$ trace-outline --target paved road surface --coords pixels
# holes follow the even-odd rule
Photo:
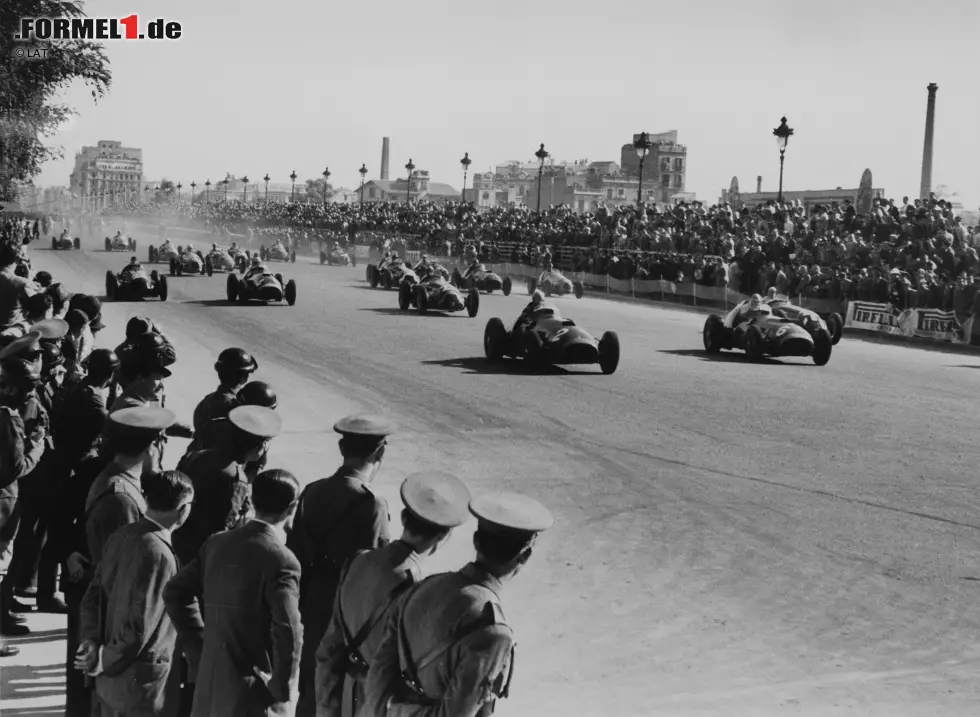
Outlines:
[[[738,356],[709,358],[700,351],[701,317],[689,313],[589,298],[559,300],[565,314],[590,331],[617,330],[624,350],[620,371],[609,378],[592,369],[537,376],[487,366],[482,359],[482,330],[490,315],[513,321],[527,295],[484,296],[479,317],[401,314],[395,294],[366,288],[363,268],[323,267],[302,261],[281,269],[300,286],[297,306],[227,305],[224,275],[172,279],[168,303],[106,304],[106,344],[117,343],[127,318],[139,312],[157,319],[178,345],[179,359],[170,387],[172,404],[185,418],[215,381],[211,366],[219,349],[236,344],[256,353],[262,377],[277,387],[288,432],[274,444],[271,464],[290,468],[305,482],[331,473],[339,459],[331,423],[346,413],[368,409],[389,412],[401,425],[377,484],[397,519],[397,486],[405,474],[428,467],[455,470],[476,492],[497,488],[525,491],[550,506],[558,522],[540,542],[528,567],[505,592],[505,608],[521,642],[512,697],[497,713],[515,715],[868,715],[975,714],[980,663],[977,470],[976,407],[980,360],[968,357],[844,339],[824,369],[798,358],[750,365]],[[102,294],[105,268],[120,269],[129,255],[35,250],[35,263],[79,289]],[[470,523],[433,563],[434,570],[459,566],[471,553]],[[63,642],[28,646],[26,663],[58,664]],[[138,236],[140,258],[153,237]]]

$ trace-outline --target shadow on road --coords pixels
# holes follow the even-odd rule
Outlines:
[[[710,354],[702,349],[676,349],[674,350],[658,350],[659,353],[697,358],[705,361],[714,362],[737,363],[751,363],[743,352],[723,352],[715,354]],[[796,365],[792,363],[786,363],[770,358],[764,358],[760,361],[756,363],[763,365],[777,365],[781,366]]]
[[[17,637],[4,637],[4,642],[17,646],[22,646],[30,644],[49,642],[65,639],[67,633],[66,629],[55,629],[51,630],[39,631],[32,632],[28,635]]]
[[[0,692],[4,700],[33,699],[64,695],[65,689],[64,664],[54,664],[42,666],[20,665],[5,665],[0,676]],[[20,714],[43,714],[47,712],[9,710],[5,708],[2,712],[4,716]],[[38,708],[34,707],[23,710],[52,710],[52,707]]]
[[[500,375],[531,375],[523,361],[513,359],[498,363],[490,362],[484,357],[467,357],[461,358],[424,361],[423,364],[463,369],[463,372],[473,374]],[[561,366],[551,365],[533,374],[539,376],[553,375],[558,376],[591,375],[602,375],[599,370],[591,371],[567,369]]]
[[[242,307],[261,308],[288,307],[287,302],[272,302],[250,301],[246,304],[242,304],[236,301],[232,302],[225,299],[187,300],[178,303],[189,305],[196,305],[210,307]]]
[[[372,308],[361,308],[360,311],[370,311],[381,314],[411,316],[417,317],[422,316],[427,317],[452,318],[459,318],[454,314],[432,310],[421,316],[414,308],[404,311],[399,308],[377,307]],[[462,314],[464,318],[467,315]]]
[[[955,368],[978,369],[980,369],[980,364],[973,364],[971,365],[948,365],[945,367]]]

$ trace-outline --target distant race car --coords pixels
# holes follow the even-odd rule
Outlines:
[[[356,266],[356,258],[353,253],[344,252],[343,250],[335,246],[330,252],[321,251],[319,256],[320,264],[338,265],[347,266]]]
[[[240,267],[245,260],[243,256],[238,262],[231,256],[229,252],[219,248],[220,249],[214,249],[207,254],[204,261],[212,266],[212,272],[230,272]]]
[[[420,315],[431,310],[449,312],[466,310],[470,318],[476,317],[479,309],[480,295],[477,289],[471,289],[465,296],[440,273],[436,273],[418,284],[404,279],[399,286],[399,306],[401,310],[407,311],[414,306]]]
[[[52,250],[72,250],[70,249],[80,250],[80,238],[76,237],[73,240],[69,238],[62,239],[56,237],[52,237]]]
[[[176,258],[182,249],[173,245],[168,239],[158,247],[151,245],[148,248],[148,257],[149,263],[165,263],[169,265],[171,259]]]
[[[462,289],[476,288],[480,291],[491,293],[496,290],[501,290],[505,296],[509,296],[512,289],[512,282],[509,276],[502,278],[497,274],[487,271],[485,265],[481,263],[476,271],[472,272],[469,277],[464,276],[466,270],[454,269],[452,281],[455,286]]]
[[[706,352],[714,354],[724,350],[743,350],[751,361],[760,361],[764,356],[779,357],[812,357],[815,365],[822,366],[829,362],[833,346],[833,339],[826,326],[810,323],[807,328],[793,320],[779,313],[779,309],[746,322],[745,315],[749,299],[741,302],[724,317],[712,315],[707,318],[703,330],[703,342]]]
[[[228,248],[228,253],[236,263],[236,266],[240,268],[242,264],[250,260],[250,252],[247,250],[242,250],[236,244]]]
[[[240,276],[232,273],[227,276],[226,293],[228,301],[236,301],[245,304],[251,301],[276,302],[285,300],[289,306],[295,305],[297,294],[297,287],[294,280],[284,281],[281,274],[274,274],[265,269],[261,272],[252,272],[244,273]]]
[[[560,270],[554,269],[548,271],[544,271],[537,277],[528,278],[528,295],[532,294],[539,287],[547,298],[553,295],[563,296],[572,293],[579,299],[584,296],[584,284],[578,280],[574,282],[564,276]]]
[[[369,263],[366,269],[366,278],[374,289],[380,284],[388,290],[399,286],[406,281],[412,284],[418,283],[418,277],[408,264],[403,262],[383,264],[379,267]]]
[[[209,258],[205,257],[200,250],[188,250],[184,248],[178,248],[179,256],[171,258],[169,270],[171,276],[181,276],[184,274],[196,274],[212,276],[214,271]]]
[[[599,364],[603,374],[612,374],[617,370],[620,358],[620,344],[616,332],[606,331],[598,341],[590,334],[570,320],[562,318],[554,305],[545,301],[529,318],[532,323],[521,331],[508,331],[502,320],[498,318],[491,318],[485,329],[484,340],[485,355],[491,362],[499,362],[508,357],[523,359],[531,370],[540,370],[552,365],[566,365]]]
[[[138,301],[150,297],[157,297],[162,301],[166,301],[168,296],[167,277],[161,275],[155,270],[148,272],[140,265],[126,267],[118,274],[108,270],[106,274],[106,296],[109,300],[118,301]]]
[[[828,331],[832,339],[832,344],[837,345],[843,336],[844,326],[843,317],[837,313],[832,313],[825,320],[813,311],[792,304],[786,296],[778,295],[765,301],[773,311],[773,313],[788,319],[808,330],[811,326],[818,326]]]
[[[259,254],[262,261],[278,261],[295,263],[296,259],[295,252],[289,253],[281,243],[277,242],[267,249],[263,246],[260,246]]]
[[[116,235],[111,238],[106,236],[105,240],[105,252],[120,251],[136,252],[136,242],[131,238],[125,238],[120,235]]]

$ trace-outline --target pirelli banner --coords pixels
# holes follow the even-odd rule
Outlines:
[[[911,309],[901,310],[887,303],[876,303],[860,301],[851,301],[848,305],[845,327],[896,335],[902,335],[955,343],[970,343],[973,321],[973,315],[960,321],[955,312],[942,311],[933,309]]]

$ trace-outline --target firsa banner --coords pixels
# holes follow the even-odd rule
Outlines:
[[[848,305],[845,327],[898,335],[911,336],[955,343],[969,343],[972,330],[973,316],[960,320],[954,312],[931,309],[911,309],[901,310],[888,303],[879,303],[860,301],[851,301]]]

